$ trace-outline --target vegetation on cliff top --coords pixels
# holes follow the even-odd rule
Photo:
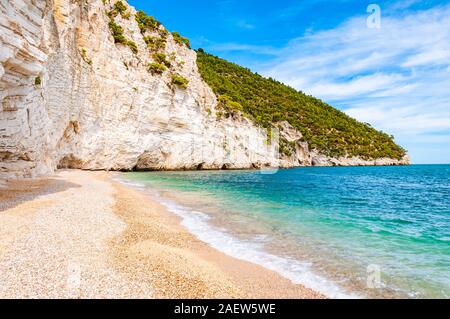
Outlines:
[[[376,130],[368,125],[359,122],[320,100],[298,91],[273,79],[268,79],[252,72],[248,69],[206,53],[199,48],[197,63],[201,74],[206,83],[210,86],[218,97],[219,105],[225,113],[240,112],[262,126],[268,128],[280,121],[286,121],[303,134],[303,138],[309,145],[311,149],[315,149],[326,155],[333,157],[347,156],[351,157],[356,156],[366,159],[374,159],[386,157],[400,159],[406,154],[405,150],[395,143],[392,136]],[[282,145],[286,155],[290,154],[292,146],[286,143]]]
[[[172,31],[172,35],[174,39],[174,40],[177,44],[182,46],[185,45],[189,48],[191,48],[190,46],[190,42],[188,38],[181,36],[178,32],[174,31],[173,33]]]
[[[142,34],[143,34],[147,31],[156,31],[160,29],[161,23],[153,17],[148,15],[144,12],[144,11],[140,10],[135,14],[135,19],[137,22]]]
[[[121,1],[119,0],[114,4],[113,8],[108,14],[108,16],[112,19],[116,17],[119,13],[124,19],[129,19],[131,14],[126,10],[128,9],[126,5]]]

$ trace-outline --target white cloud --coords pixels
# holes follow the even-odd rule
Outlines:
[[[218,52],[230,52],[237,51],[254,52],[261,55],[265,55],[278,56],[279,52],[280,51],[270,46],[250,45],[246,44],[232,43],[223,43],[221,44],[214,44],[208,45],[208,50]]]
[[[326,80],[311,85],[307,91],[315,96],[319,96],[324,99],[331,99],[346,98],[370,93],[389,89],[397,83],[402,80],[403,76],[396,74],[388,74],[378,73],[365,76],[359,76],[351,80],[339,82],[331,82]]]
[[[389,12],[393,12],[397,11],[404,10],[412,6],[421,2],[423,0],[404,0],[402,1],[398,1],[390,5],[388,9]]]
[[[385,107],[378,105],[367,107],[357,107],[346,110],[346,113],[353,117],[357,118],[364,122],[375,123],[377,127],[388,132],[394,133],[394,135],[410,135],[417,136],[417,133],[425,134],[447,130],[450,126],[450,112],[443,110],[435,114],[425,114],[416,107],[403,107],[395,108]],[[445,117],[441,116],[446,113]]]
[[[420,52],[416,54],[409,57],[402,65],[402,67],[410,67],[436,65],[450,65],[450,43],[443,43],[440,47],[432,48],[427,48],[424,52]]]
[[[351,19],[336,29],[323,31],[292,40],[287,47],[281,50],[279,59],[270,68],[266,69],[264,73],[270,76],[276,77],[289,83],[300,83],[308,85],[298,89],[317,94],[313,89],[319,85],[323,88],[329,87],[331,91],[323,91],[324,97],[333,99],[343,97],[347,92],[349,97],[355,94],[355,77],[365,76],[367,80],[373,79],[383,86],[386,82],[379,79],[398,73],[398,79],[395,83],[408,85],[415,82],[419,74],[414,78],[404,75],[422,70],[413,70],[413,67],[423,66],[428,67],[435,65],[450,65],[450,7],[441,7],[399,18],[383,17],[381,29],[367,29],[364,16]],[[366,94],[372,92],[376,83],[366,84],[367,92],[357,90],[357,93]],[[333,93],[336,85],[341,86],[335,97]]]

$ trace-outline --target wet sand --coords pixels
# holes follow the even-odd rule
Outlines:
[[[217,251],[196,238],[181,226],[179,218],[166,210],[166,208],[139,191],[113,181],[110,173],[74,171],[59,171],[54,177],[47,179],[18,181],[2,183],[0,190],[0,283],[0,298],[324,298],[319,294],[300,285],[296,285],[276,273],[258,265],[236,259]]]

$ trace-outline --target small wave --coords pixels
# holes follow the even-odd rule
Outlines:
[[[396,224],[406,225],[410,225],[415,223],[415,221],[408,220],[400,218],[396,218],[379,216],[362,216],[361,218],[368,221],[377,222],[382,222]]]
[[[208,223],[210,216],[202,212],[192,210],[177,203],[158,197],[158,201],[166,207],[171,212],[182,218],[182,225],[185,227],[200,240],[207,243],[212,247],[232,257],[246,261],[259,264],[270,270],[275,271],[295,284],[301,284],[309,288],[321,293],[330,298],[362,298],[358,295],[348,293],[332,282],[314,273],[311,269],[311,264],[290,258],[277,256],[269,253],[263,250],[263,244],[268,237],[256,238],[252,240],[243,240],[235,237],[224,231],[213,226]]]
[[[146,188],[147,186],[146,184],[137,182],[136,181],[132,181],[126,180],[120,178],[115,177],[113,180],[122,184],[128,186],[139,188]]]

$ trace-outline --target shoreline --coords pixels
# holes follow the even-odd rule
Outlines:
[[[301,285],[297,285],[275,272],[253,263],[237,259],[213,248],[206,243],[198,239],[181,224],[182,218],[169,211],[163,204],[152,199],[144,193],[132,187],[113,181],[116,191],[116,200],[115,211],[128,225],[128,234],[124,234],[121,247],[122,257],[127,256],[127,261],[134,258],[141,262],[146,259],[150,272],[157,275],[156,285],[162,292],[160,298],[214,298],[256,298],[260,299],[273,298],[324,298],[324,296]],[[156,225],[147,219],[151,213],[153,218],[162,220],[160,224]],[[172,286],[167,278],[176,278],[179,284]],[[183,262],[184,268],[173,264],[174,259]],[[148,259],[155,257],[163,259],[149,264]],[[141,271],[142,263],[135,266],[135,271]],[[186,267],[194,271],[190,273],[185,272]]]
[[[181,219],[159,203],[137,190],[113,180],[110,172],[60,171],[53,178],[5,183],[3,190],[11,190],[3,194],[0,210],[0,258],[1,280],[5,282],[4,289],[0,288],[0,297],[25,298],[188,298],[264,298],[269,299],[286,298],[298,299],[309,298],[325,298],[320,293],[293,283],[275,272],[253,263],[236,259],[217,250],[198,239],[181,225]],[[68,291],[67,287],[72,267],[79,276],[75,291]],[[59,259],[57,263],[48,262],[39,253],[53,251],[52,258]],[[23,250],[30,239],[36,239],[36,245],[29,251]],[[27,284],[26,289],[22,287],[24,280]],[[30,184],[40,184],[30,189]],[[27,269],[31,276],[24,273]]]
[[[263,222],[257,226],[260,220],[246,220],[251,224],[251,228],[257,227],[259,231],[252,235],[243,229],[241,225],[234,224],[229,218],[236,222],[232,216],[220,213],[221,217],[216,214],[211,214],[210,199],[203,198],[197,194],[193,197],[189,196],[186,203],[178,190],[163,190],[131,178],[119,176],[116,180],[142,193],[163,206],[168,211],[178,217],[182,226],[199,240],[216,250],[228,256],[257,265],[274,272],[293,283],[301,285],[330,298],[344,299],[343,298],[359,299],[364,297],[354,292],[350,292],[317,272],[309,263],[291,256],[281,255],[275,250],[271,249],[267,250],[265,246],[267,242],[263,237],[271,238],[270,229],[264,227],[269,226]],[[201,208],[205,204],[208,208]],[[241,236],[243,230],[244,236]]]

